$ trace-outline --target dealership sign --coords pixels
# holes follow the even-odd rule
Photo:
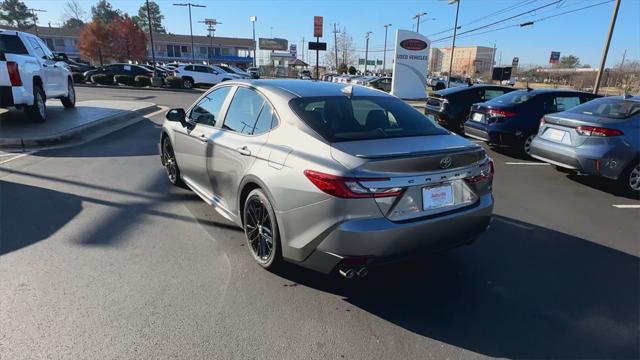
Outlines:
[[[559,63],[560,56],[560,52],[554,51],[552,51],[550,57],[549,63],[551,64],[555,64]]]
[[[322,37],[323,35],[323,17],[321,16],[314,16],[314,37]]]
[[[269,50],[288,51],[288,40],[284,39],[276,38],[271,39],[269,38],[259,38],[259,49],[264,50]]]
[[[396,36],[391,94],[404,99],[426,98],[426,76],[428,65],[428,56],[430,44],[430,40],[419,33],[406,30],[396,30]]]

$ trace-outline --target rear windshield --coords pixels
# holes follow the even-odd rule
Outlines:
[[[568,112],[590,115],[600,116],[615,119],[622,119],[630,117],[640,112],[640,102],[630,100],[606,98],[599,98],[573,108]]]
[[[538,94],[522,90],[517,90],[519,91],[514,91],[492,99],[485,103],[491,105],[515,105],[519,104],[524,103],[535,97]]]
[[[431,121],[403,101],[393,97],[371,96],[356,97],[337,96],[333,97],[309,97],[297,98],[290,101],[290,106],[299,117],[309,126],[330,142],[337,142],[370,139],[391,138],[448,134],[448,132]]]
[[[27,50],[18,36],[5,34],[0,34],[0,52],[22,55],[29,55]]]

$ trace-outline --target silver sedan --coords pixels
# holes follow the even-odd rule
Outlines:
[[[292,80],[242,80],[226,82],[212,88],[187,109],[172,109],[167,113],[160,139],[161,159],[171,182],[177,185],[186,185],[222,215],[244,229],[249,250],[257,263],[269,269],[285,260],[326,273],[336,271],[348,278],[365,275],[369,266],[470,243],[489,226],[493,210],[492,183],[493,163],[480,146],[442,128],[401,100],[380,91],[360,86],[333,83]]]

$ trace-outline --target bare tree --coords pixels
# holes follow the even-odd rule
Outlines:
[[[347,32],[346,28],[343,28],[338,35],[337,39],[338,59],[339,64],[335,64],[335,47],[331,47],[326,51],[325,56],[325,63],[328,67],[332,68],[336,68],[343,67],[342,64],[347,66],[357,64],[357,60],[355,52],[355,47],[353,39]]]
[[[68,20],[74,21],[74,19],[82,22],[86,22],[87,18],[87,12],[83,9],[78,0],[67,0],[62,10],[62,23],[70,21]]]

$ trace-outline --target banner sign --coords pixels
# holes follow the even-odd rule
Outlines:
[[[288,39],[272,38],[274,39],[266,38],[259,38],[259,50],[269,50],[288,51]]]
[[[325,51],[327,47],[327,43],[325,42],[309,42],[309,50],[316,50]]]
[[[426,98],[426,76],[428,65],[428,57],[431,41],[426,37],[416,32],[397,29],[396,33],[395,50],[393,58],[393,73],[391,94],[404,99],[422,99]]]
[[[323,17],[321,16],[314,16],[314,37],[322,37],[323,35]]]
[[[549,63],[551,64],[555,64],[559,63],[560,56],[560,52],[552,51],[550,57]]]
[[[512,67],[494,67],[493,70],[492,76],[492,80],[501,81],[510,79],[512,74]]]

